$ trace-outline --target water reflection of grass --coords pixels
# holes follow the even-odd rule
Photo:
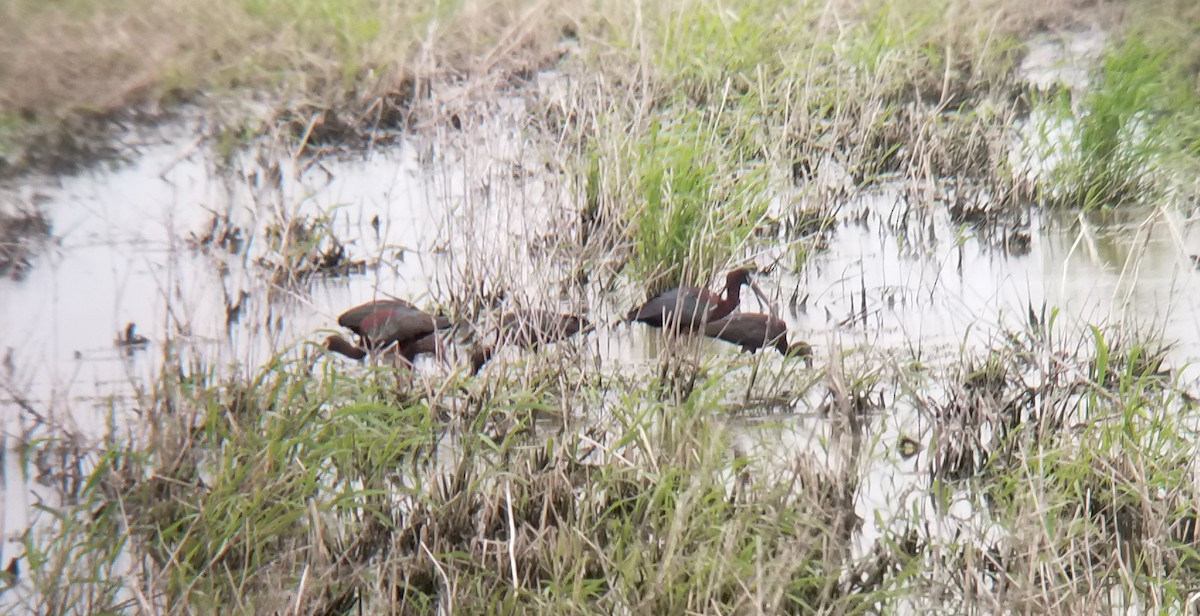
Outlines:
[[[46,509],[56,520],[27,536],[25,557],[30,605],[53,613],[105,611],[127,605],[268,610],[406,612],[443,608],[571,613],[583,611],[720,612],[759,609],[775,613],[852,612],[902,606],[1034,605],[1093,606],[1123,592],[1131,600],[1180,605],[1198,580],[1193,555],[1196,518],[1191,460],[1193,404],[1148,358],[1153,344],[1099,329],[1070,336],[1052,317],[1006,335],[983,360],[964,350],[963,369],[852,372],[851,365],[877,365],[879,358],[831,359],[815,389],[830,428],[826,440],[813,451],[777,452],[778,465],[734,447],[725,417],[729,367],[680,362],[662,378],[640,375],[611,384],[582,364],[548,362],[521,374],[493,370],[483,377],[421,378],[383,366],[348,376],[345,365],[298,349],[249,376],[223,379],[201,366],[168,370],[142,400],[145,423],[91,455],[74,505]],[[854,496],[881,443],[861,436],[878,430],[881,397],[914,402],[933,429],[929,466],[915,485],[930,495],[863,521]],[[604,411],[580,423],[566,420],[572,407],[585,400],[608,400]],[[864,521],[883,534],[864,550],[853,540]],[[772,388],[796,382],[799,363],[784,367]],[[754,428],[765,436],[782,427],[767,422]]]
[[[203,361],[168,368],[137,405],[141,421],[80,456],[81,489],[64,507],[44,507],[52,520],[25,537],[25,598],[38,612],[209,611],[229,606],[240,612],[408,612],[858,613],[928,607],[947,611],[1096,610],[1120,595],[1151,605],[1181,606],[1197,583],[1192,458],[1194,402],[1162,367],[1155,341],[1079,326],[1075,332],[1031,312],[1028,328],[1004,335],[983,358],[966,349],[951,367],[920,367],[920,349],[904,361],[863,348],[850,361],[829,348],[814,402],[792,387],[811,376],[798,363],[776,364],[765,397],[787,399],[828,420],[829,436],[810,451],[785,451],[778,466],[736,449],[724,424],[736,362],[702,363],[696,349],[669,349],[658,372],[604,373],[595,362],[529,356],[520,370],[490,369],[478,378],[444,372],[423,379],[385,366],[358,370],[301,348],[235,377]],[[767,226],[765,196],[778,191],[772,171],[815,165],[839,167],[857,189],[899,175],[917,211],[949,176],[993,183],[1004,148],[996,146],[1015,112],[998,108],[1016,93],[1013,38],[1032,22],[1007,23],[969,3],[892,2],[868,9],[761,2],[730,9],[701,1],[654,5],[596,4],[520,13],[516,4],[495,7],[508,18],[482,25],[467,18],[486,9],[470,3],[446,4],[431,12],[359,2],[255,2],[232,5],[240,19],[225,32],[229,54],[266,37],[256,66],[227,61],[218,70],[177,55],[173,78],[148,83],[208,88],[245,78],[256,87],[282,75],[287,87],[330,98],[373,92],[365,70],[387,66],[400,76],[423,40],[437,65],[468,68],[494,51],[543,58],[567,27],[582,53],[559,71],[592,77],[557,103],[558,132],[528,137],[550,147],[581,177],[585,237],[632,255],[631,277],[697,281],[746,255],[752,235]],[[861,521],[860,484],[880,455],[868,437],[899,402],[918,409],[930,460],[918,470],[916,498]],[[328,225],[319,220],[295,229],[281,220],[271,236],[282,273],[327,254]],[[841,192],[813,190],[772,215],[798,220],[796,236],[837,227]],[[1100,113],[1086,149],[1119,164],[1106,122]],[[216,146],[225,159],[251,132],[236,124]],[[882,536],[863,549],[856,533],[865,522]],[[476,288],[448,290],[475,299]]]

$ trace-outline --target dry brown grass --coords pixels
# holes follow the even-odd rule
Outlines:
[[[33,8],[21,2],[9,6],[0,26],[0,108],[9,111],[56,115],[70,109],[108,110],[145,96],[152,87],[162,82],[169,65],[202,43],[204,33],[196,28],[195,18],[185,3],[158,3],[140,0],[132,0],[117,7],[105,7],[85,14],[62,7]]]
[[[640,11],[623,3],[510,0],[491,2],[472,0],[444,9],[413,1],[394,3],[381,0],[221,0],[201,4],[179,0],[122,0],[104,3],[67,2],[46,6],[35,0],[13,0],[0,12],[0,114],[33,113],[54,117],[80,110],[106,112],[134,103],[160,101],[164,95],[242,87],[275,93],[285,99],[299,95],[332,101],[349,92],[370,97],[392,89],[409,77],[488,75],[500,67],[521,71],[552,59],[564,34],[579,35],[592,63],[602,65],[625,45],[644,59],[663,44],[655,38],[656,20],[681,19],[697,8],[722,10],[712,3],[683,0],[653,4]],[[963,0],[949,5],[945,20],[928,32],[945,51],[970,56],[999,32],[1018,32],[1075,22],[1087,0]],[[871,9],[850,0],[832,0],[823,8],[820,28],[839,28]]]
[[[46,7],[32,0],[20,0],[7,6],[0,22],[0,112],[60,116],[77,111],[108,112],[130,104],[160,101],[165,95],[236,88],[270,92],[285,101],[294,96],[314,97],[333,104],[349,93],[371,96],[392,89],[409,77],[430,75],[445,71],[461,74],[485,73],[501,64],[538,62],[560,36],[551,3],[470,1],[439,14],[422,2],[391,3],[378,0],[319,0],[291,3],[269,0],[225,0],[200,4],[178,0],[125,0],[93,6],[69,3]]]

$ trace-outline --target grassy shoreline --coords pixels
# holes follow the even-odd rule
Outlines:
[[[1196,399],[1162,364],[1163,342],[1132,328],[1056,323],[1054,310],[1031,310],[1024,329],[997,332],[988,350],[964,349],[947,365],[925,366],[919,348],[903,357],[862,349],[829,349],[814,371],[779,359],[708,359],[696,347],[666,345],[659,364],[620,374],[548,354],[472,377],[459,372],[424,381],[385,365],[354,371],[300,345],[261,367],[233,371],[176,356],[132,410],[141,420],[97,443],[81,445],[66,435],[31,444],[28,454],[58,445],[77,457],[61,470],[77,487],[59,507],[40,506],[49,522],[23,537],[22,598],[39,613],[163,612],[462,613],[875,613],[907,609],[1097,612],[1129,605],[1183,609],[1200,580],[1195,480]],[[0,61],[0,146],[13,175],[90,157],[118,116],[146,107],[151,118],[184,99],[225,120],[206,138],[225,163],[261,135],[280,136],[294,152],[317,156],[387,124],[417,133],[460,130],[486,116],[497,93],[526,95],[532,112],[516,126],[541,151],[540,163],[579,195],[575,237],[549,236],[582,272],[629,276],[654,289],[707,279],[769,241],[787,247],[778,264],[799,274],[825,234],[854,221],[840,208],[849,193],[886,183],[935,205],[971,188],[995,198],[979,211],[951,203],[955,223],[1017,215],[1034,204],[1105,208],[1171,183],[1172,158],[1186,170],[1197,156],[1185,92],[1163,87],[1163,76],[1187,75],[1187,59],[1167,54],[1148,76],[1120,68],[1139,64],[1137,45],[1110,47],[1094,90],[1032,97],[1016,75],[1023,39],[1036,30],[1072,26],[1082,2],[984,1],[857,3],[483,3],[393,4],[367,0],[225,0],[203,10],[183,1],[43,4],[22,0],[2,9]],[[729,411],[749,372],[774,371],[758,385],[821,421],[810,449],[783,449],[774,461],[735,442]],[[1084,135],[1070,164],[1094,175],[1048,174],[1025,186],[1011,176],[1008,139],[1031,105],[1057,106]],[[859,515],[869,466],[898,456],[882,435],[898,408],[912,412],[930,463],[903,486],[902,506],[874,520]],[[320,262],[321,228],[309,234],[279,226],[276,243],[300,246],[285,262]],[[783,417],[736,427],[781,443],[793,428]],[[1135,138],[1165,119],[1181,127],[1147,154]],[[1143,38],[1146,26],[1114,11],[1087,17]],[[451,289],[450,312],[478,315],[474,286]],[[249,91],[271,111],[248,121],[235,101]],[[561,92],[536,87],[542,69],[561,75]],[[864,524],[881,536],[860,546]],[[1179,3],[1146,3],[1164,13]]]
[[[644,105],[665,93],[684,93],[701,103],[729,86],[748,92],[752,86],[774,88],[774,74],[843,66],[846,59],[865,62],[870,71],[887,75],[902,90],[923,80],[933,93],[943,89],[945,76],[987,82],[1007,70],[1003,63],[991,67],[987,46],[1024,31],[1037,19],[1062,19],[1071,4],[1038,9],[1043,4],[1020,0],[978,19],[969,16],[989,4],[977,1],[952,3],[955,9],[943,13],[918,2],[899,2],[865,12],[851,2],[816,5],[758,2],[736,11],[714,3],[680,1],[647,5],[644,15],[623,4],[542,2],[383,3],[376,0],[309,0],[293,3],[264,0],[223,0],[202,9],[186,2],[41,3],[25,0],[8,4],[0,28],[0,107],[1,149],[13,168],[39,167],[29,150],[46,137],[59,134],[67,151],[72,133],[84,144],[112,118],[127,117],[130,112],[153,117],[176,102],[203,96],[208,105],[249,95],[281,114],[308,101],[355,118],[384,99],[405,108],[425,100],[430,85],[460,81],[479,84],[498,83],[556,63],[564,42],[576,41],[584,73],[640,75],[633,85]],[[857,48],[842,49],[840,25],[857,22],[864,31],[849,33]],[[826,77],[797,75],[808,92]],[[967,33],[988,30],[983,49]],[[938,66],[945,52],[956,70],[946,73]],[[843,104],[819,94],[816,107]],[[763,104],[778,96],[765,90]]]
[[[57,522],[25,537],[31,604],[48,613],[92,613],[110,610],[205,612],[231,605],[239,614],[298,608],[311,613],[424,613],[434,609],[524,611],[548,613],[722,611],[869,613],[922,605],[970,611],[988,606],[1067,606],[1074,613],[1129,600],[1181,606],[1198,580],[1194,469],[1189,467],[1197,418],[1194,401],[1158,370],[1153,342],[1098,328],[1078,336],[1054,322],[1013,333],[986,358],[965,352],[961,365],[916,372],[873,369],[878,357],[830,358],[809,386],[818,395],[824,428],[813,448],[763,455],[734,444],[727,414],[728,377],[746,364],[674,365],[667,377],[633,378],[601,413],[566,421],[563,405],[610,389],[605,376],[563,382],[563,367],[545,363],[521,377],[493,371],[486,379],[396,390],[396,372],[382,366],[357,375],[298,348],[248,376],[211,381],[211,370],[166,372],[142,409],[146,424],[98,451],[82,452],[78,500],[53,510]],[[893,407],[915,407],[930,423],[930,471],[905,484],[914,508],[897,507],[884,519],[862,520],[857,500],[866,469],[897,445],[876,440],[888,415],[883,398]],[[788,423],[756,422],[751,429],[766,444],[784,437]],[[854,540],[865,523],[883,535],[864,547]],[[794,379],[807,369],[794,364],[775,368]],[[1039,365],[1034,358],[1048,354],[1062,361]]]

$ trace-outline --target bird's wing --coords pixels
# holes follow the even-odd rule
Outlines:
[[[402,311],[406,310],[417,311],[414,305],[404,300],[396,299],[387,299],[368,302],[352,308],[341,314],[338,319],[339,325],[347,328],[359,335],[363,335],[363,323],[379,313],[388,313],[398,310]]]
[[[397,308],[393,310],[377,311],[364,320],[361,325],[361,334],[367,338],[376,346],[387,345],[398,340],[408,340],[427,335],[435,331],[444,320],[448,326],[448,321],[414,309]]]

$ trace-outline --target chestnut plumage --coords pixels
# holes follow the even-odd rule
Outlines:
[[[666,326],[681,332],[699,332],[704,323],[716,321],[732,313],[740,303],[741,285],[748,285],[765,302],[765,295],[751,279],[751,270],[740,268],[727,273],[723,295],[703,288],[686,286],[664,291],[628,313],[625,319],[640,322],[659,328]]]
[[[360,359],[371,351],[380,351],[394,346],[396,353],[410,365],[420,353],[436,353],[438,348],[437,330],[449,327],[451,322],[444,317],[424,313],[405,300],[390,299],[373,301],[350,309],[339,316],[338,323],[358,335],[359,343],[355,345],[337,336],[327,338],[325,344],[330,350],[354,359]]]
[[[787,324],[782,320],[768,315],[755,313],[738,313],[729,315],[722,319],[705,324],[704,335],[739,345],[744,351],[753,352],[767,346],[773,347],[783,355],[807,358],[811,357],[812,350],[808,342],[798,341],[789,345],[787,337]]]

